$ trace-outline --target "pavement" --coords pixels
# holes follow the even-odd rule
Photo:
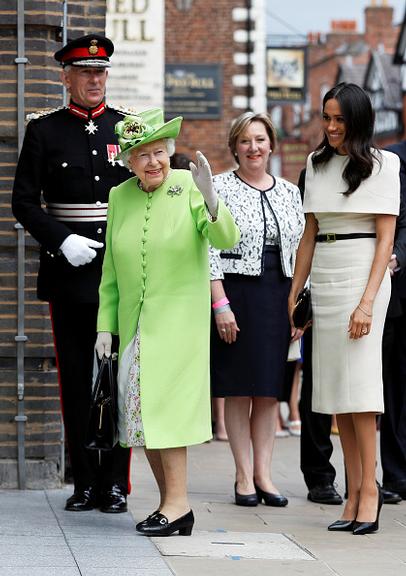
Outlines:
[[[306,500],[307,492],[299,467],[299,438],[276,439],[272,470],[273,480],[283,494],[290,498],[287,508],[274,508],[260,505],[251,509],[233,505],[234,468],[228,443],[215,441],[191,448],[189,452],[189,490],[196,521],[192,536],[150,539],[136,534],[134,526],[157,506],[158,494],[142,449],[133,450],[132,475],[133,492],[128,498],[130,513],[115,515],[103,514],[97,510],[81,513],[64,512],[64,501],[72,492],[72,486],[59,490],[29,491],[0,491],[0,576],[262,576],[266,574],[284,576],[406,576],[406,501],[396,505],[384,505],[381,515],[379,533],[355,538],[351,533],[329,533],[326,526],[340,516],[342,506],[317,505]],[[333,437],[335,447],[332,461],[337,470],[337,490],[344,492],[342,457],[337,437]]]

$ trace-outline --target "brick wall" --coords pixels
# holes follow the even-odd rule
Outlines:
[[[17,56],[17,0],[3,0],[0,5],[0,236],[0,487],[16,486],[17,480],[16,466],[17,448],[15,415],[17,406],[16,389],[16,346],[14,338],[17,332],[17,239],[10,207],[10,200],[17,155],[17,66],[14,61]],[[25,293],[25,332],[27,336],[25,368],[25,405],[27,418],[26,431],[27,487],[54,486],[59,482],[58,470],[60,465],[60,419],[59,396],[50,323],[47,304],[39,302],[36,297],[36,278],[38,263],[38,246],[27,234],[26,238]],[[25,56],[29,59],[25,69],[25,113],[62,105],[62,86],[59,80],[59,68],[52,55],[61,45],[62,1],[26,0],[24,4],[25,22]],[[71,38],[92,32],[104,33],[105,17],[105,0],[93,0],[89,2],[70,0],[68,4],[68,37]]]
[[[207,64],[212,63],[221,64],[223,73],[222,114],[220,120],[184,120],[181,134],[177,141],[177,151],[194,157],[196,150],[201,150],[208,158],[215,174],[228,169],[234,164],[227,145],[228,133],[232,120],[245,110],[233,108],[233,96],[246,95],[246,88],[233,86],[233,76],[246,73],[246,66],[234,64],[234,54],[243,50],[234,39],[234,31],[246,28],[246,23],[233,21],[232,12],[234,8],[244,8],[246,4],[245,0],[193,0],[191,9],[187,11],[179,11],[174,0],[166,0],[165,28],[166,32],[165,43],[166,63],[172,64],[181,63]]]

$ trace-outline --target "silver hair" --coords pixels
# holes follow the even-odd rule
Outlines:
[[[171,156],[175,153],[175,140],[172,138],[164,138],[168,155]],[[129,150],[122,153],[121,154],[121,159],[124,165],[127,169],[131,170],[131,168],[129,164],[129,160],[132,152],[135,149],[133,148]]]

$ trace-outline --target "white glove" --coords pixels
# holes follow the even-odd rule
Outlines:
[[[213,187],[212,174],[209,162],[201,152],[197,150],[196,154],[197,162],[197,166],[191,161],[189,165],[193,179],[197,187],[203,196],[208,209],[213,218],[217,218],[218,204],[218,197],[216,192]]]
[[[92,248],[103,248],[103,243],[75,234],[70,234],[61,245],[60,249],[70,264],[75,267],[90,263],[96,255],[96,251]]]
[[[95,349],[100,360],[104,355],[109,358],[111,355],[112,336],[110,332],[98,332],[96,341],[95,345]]]

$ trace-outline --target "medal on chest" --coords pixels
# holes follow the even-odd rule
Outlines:
[[[124,166],[123,161],[117,158],[117,154],[121,151],[120,146],[115,144],[108,144],[106,145],[107,149],[107,153],[108,161],[113,167],[117,164],[121,166]]]
[[[98,129],[98,126],[94,123],[92,119],[90,119],[88,123],[85,125],[85,129],[88,134],[91,135],[96,133]]]

